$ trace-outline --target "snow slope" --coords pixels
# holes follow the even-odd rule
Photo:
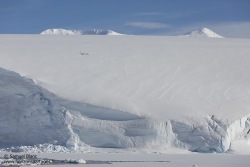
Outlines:
[[[246,39],[224,39],[202,38],[126,36],[53,36],[29,35],[1,35],[0,42],[0,67],[17,72],[22,76],[32,79],[35,83],[29,81],[31,85],[24,87],[21,80],[27,80],[13,73],[7,75],[14,75],[18,78],[6,83],[16,84],[17,89],[7,89],[8,84],[3,84],[0,95],[5,99],[13,96],[13,102],[8,103],[1,99],[1,115],[7,111],[14,114],[17,110],[9,108],[9,104],[18,109],[20,104],[33,103],[20,109],[20,114],[16,116],[17,121],[10,121],[6,119],[0,123],[2,127],[11,127],[10,129],[0,128],[1,142],[11,145],[27,145],[47,143],[52,143],[55,139],[61,145],[74,150],[91,147],[108,148],[146,148],[152,150],[156,149],[164,152],[165,148],[179,148],[201,152],[233,152],[239,148],[246,147],[245,152],[249,152],[250,120],[250,79],[249,68],[250,40]],[[41,139],[37,133],[23,130],[27,125],[36,127],[45,134]],[[30,111],[40,113],[29,120],[26,124],[22,115],[29,115]],[[45,127],[49,127],[57,132],[58,137],[52,135]],[[37,118],[41,113],[44,117],[39,124]],[[19,127],[21,132],[15,135],[16,129],[12,127]],[[37,90],[33,93],[29,87],[33,87]],[[26,139],[17,139],[20,134]],[[24,101],[17,102],[21,96]],[[88,55],[78,54],[85,51]],[[1,74],[2,78],[6,78],[6,74]],[[56,122],[48,121],[48,117]],[[56,114],[50,115],[48,111]],[[21,88],[26,90],[19,92]]]
[[[122,34],[118,33],[111,30],[100,30],[96,29],[90,30],[74,30],[58,29],[48,29],[44,31],[39,34],[48,35],[124,35]]]
[[[197,30],[195,30],[188,33],[182,36],[193,37],[204,37],[219,38],[223,38],[223,37],[219,35],[207,28],[200,28]]]
[[[46,143],[57,144],[67,146],[68,148],[75,147],[75,144],[82,144],[78,141],[78,134],[74,133],[72,128],[77,128],[77,124],[81,123],[86,128],[81,130],[86,131],[87,134],[81,133],[80,135],[88,135],[83,139],[89,141],[88,144],[95,146],[104,142],[105,138],[105,134],[101,134],[100,125],[94,125],[102,121],[104,125],[103,130],[106,124],[112,124],[112,121],[122,121],[137,120],[141,117],[132,114],[110,109],[100,108],[100,107],[87,104],[74,102],[58,98],[53,94],[36,85],[33,81],[22,77],[14,72],[7,71],[1,68],[0,69],[0,112],[1,116],[0,121],[0,147],[6,147],[24,145],[32,145]],[[89,129],[96,130],[93,135],[100,133],[101,139],[99,138],[94,139],[89,133]],[[111,128],[110,132],[114,133]]]

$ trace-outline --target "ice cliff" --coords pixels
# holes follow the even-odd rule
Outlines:
[[[197,119],[189,118],[184,118],[162,121],[146,117],[142,117],[128,113],[86,104],[65,100],[57,97],[48,91],[36,85],[32,80],[24,78],[17,74],[0,68],[0,147],[4,148],[12,146],[33,145],[46,143],[50,143],[65,146],[71,150],[81,150],[88,146],[103,148],[151,148],[155,146],[166,147],[175,147],[200,152],[217,152],[221,153],[226,152],[230,149],[230,143],[235,140],[244,140],[249,143],[250,137],[250,116],[246,116],[232,122],[218,118],[215,116]]]

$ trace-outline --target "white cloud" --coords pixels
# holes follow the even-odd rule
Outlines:
[[[164,17],[165,19],[169,19],[178,18],[185,17],[195,14],[195,12],[193,11],[191,12],[179,12],[165,13],[155,12],[139,13],[138,13],[133,16],[137,16],[148,17],[150,16],[155,17],[153,16],[158,17]]]
[[[156,29],[169,28],[170,26],[166,24],[162,23],[154,22],[128,22],[130,23],[126,23],[126,25],[133,26],[133,27],[137,27],[149,29]]]
[[[156,12],[149,12],[145,13],[139,13],[135,15],[142,16],[153,16],[164,15],[162,13]]]

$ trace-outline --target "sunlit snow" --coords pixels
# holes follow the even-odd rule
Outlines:
[[[48,29],[40,33],[43,35],[124,35],[111,30],[101,30],[97,29],[89,30],[74,30],[58,29]]]
[[[182,36],[193,37],[204,37],[219,38],[223,38],[223,37],[217,34],[211,30],[207,28],[200,28],[196,30],[194,30]]]
[[[24,114],[40,111],[44,112],[42,121],[50,127],[54,126],[59,135],[63,136],[58,142],[70,149],[76,150],[82,148],[98,147],[103,148],[146,148],[150,150],[159,149],[163,152],[168,148],[177,148],[200,152],[226,152],[230,150],[237,152],[237,148],[247,147],[243,152],[248,152],[249,143],[250,115],[250,68],[249,64],[250,58],[250,40],[246,39],[191,38],[181,37],[114,36],[61,36],[27,35],[1,35],[0,42],[0,67],[18,73],[22,76],[33,80],[28,87],[22,87],[25,91],[21,93],[14,89],[6,94],[2,94],[1,98],[5,99],[8,95],[16,98],[29,97],[34,103],[23,108],[20,113]],[[19,145],[40,144],[52,142],[53,135],[47,138],[43,136],[39,141],[25,140],[25,135],[31,135],[23,130],[24,142]],[[14,135],[14,129],[0,129],[1,135],[5,136],[10,133]],[[1,113],[8,106],[5,101],[1,101]],[[21,86],[14,79],[9,81],[12,85]],[[13,123],[14,127],[25,126],[25,120],[22,124]],[[38,126],[41,130],[46,129],[41,122]],[[1,86],[2,91],[6,92],[7,87]],[[54,115],[46,112],[48,107]],[[29,87],[34,87],[36,91],[32,92]],[[15,108],[19,107],[20,103],[15,103]],[[35,121],[29,117],[30,121],[36,125]],[[35,103],[39,104],[39,108],[35,108]],[[0,126],[5,126],[8,122],[4,122]],[[51,103],[44,103],[43,98]],[[8,72],[0,77],[5,78]],[[1,142],[8,140],[2,137]],[[15,75],[18,79],[22,80],[20,76]],[[26,94],[34,94],[34,96],[27,96]],[[54,121],[47,121],[47,117]],[[13,137],[12,144],[16,142]],[[44,89],[39,89],[36,84]],[[64,125],[62,129],[59,124]],[[89,53],[84,55],[79,53]],[[24,100],[24,104],[29,102]],[[59,114],[63,121],[59,119]]]

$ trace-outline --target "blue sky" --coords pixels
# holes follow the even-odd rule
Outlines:
[[[250,38],[250,0],[162,0],[0,0],[0,34],[37,34],[49,28],[59,28],[79,30],[90,29],[106,29],[113,30],[117,32],[125,34],[144,35],[180,35],[201,27],[206,27],[223,36],[228,37]]]

